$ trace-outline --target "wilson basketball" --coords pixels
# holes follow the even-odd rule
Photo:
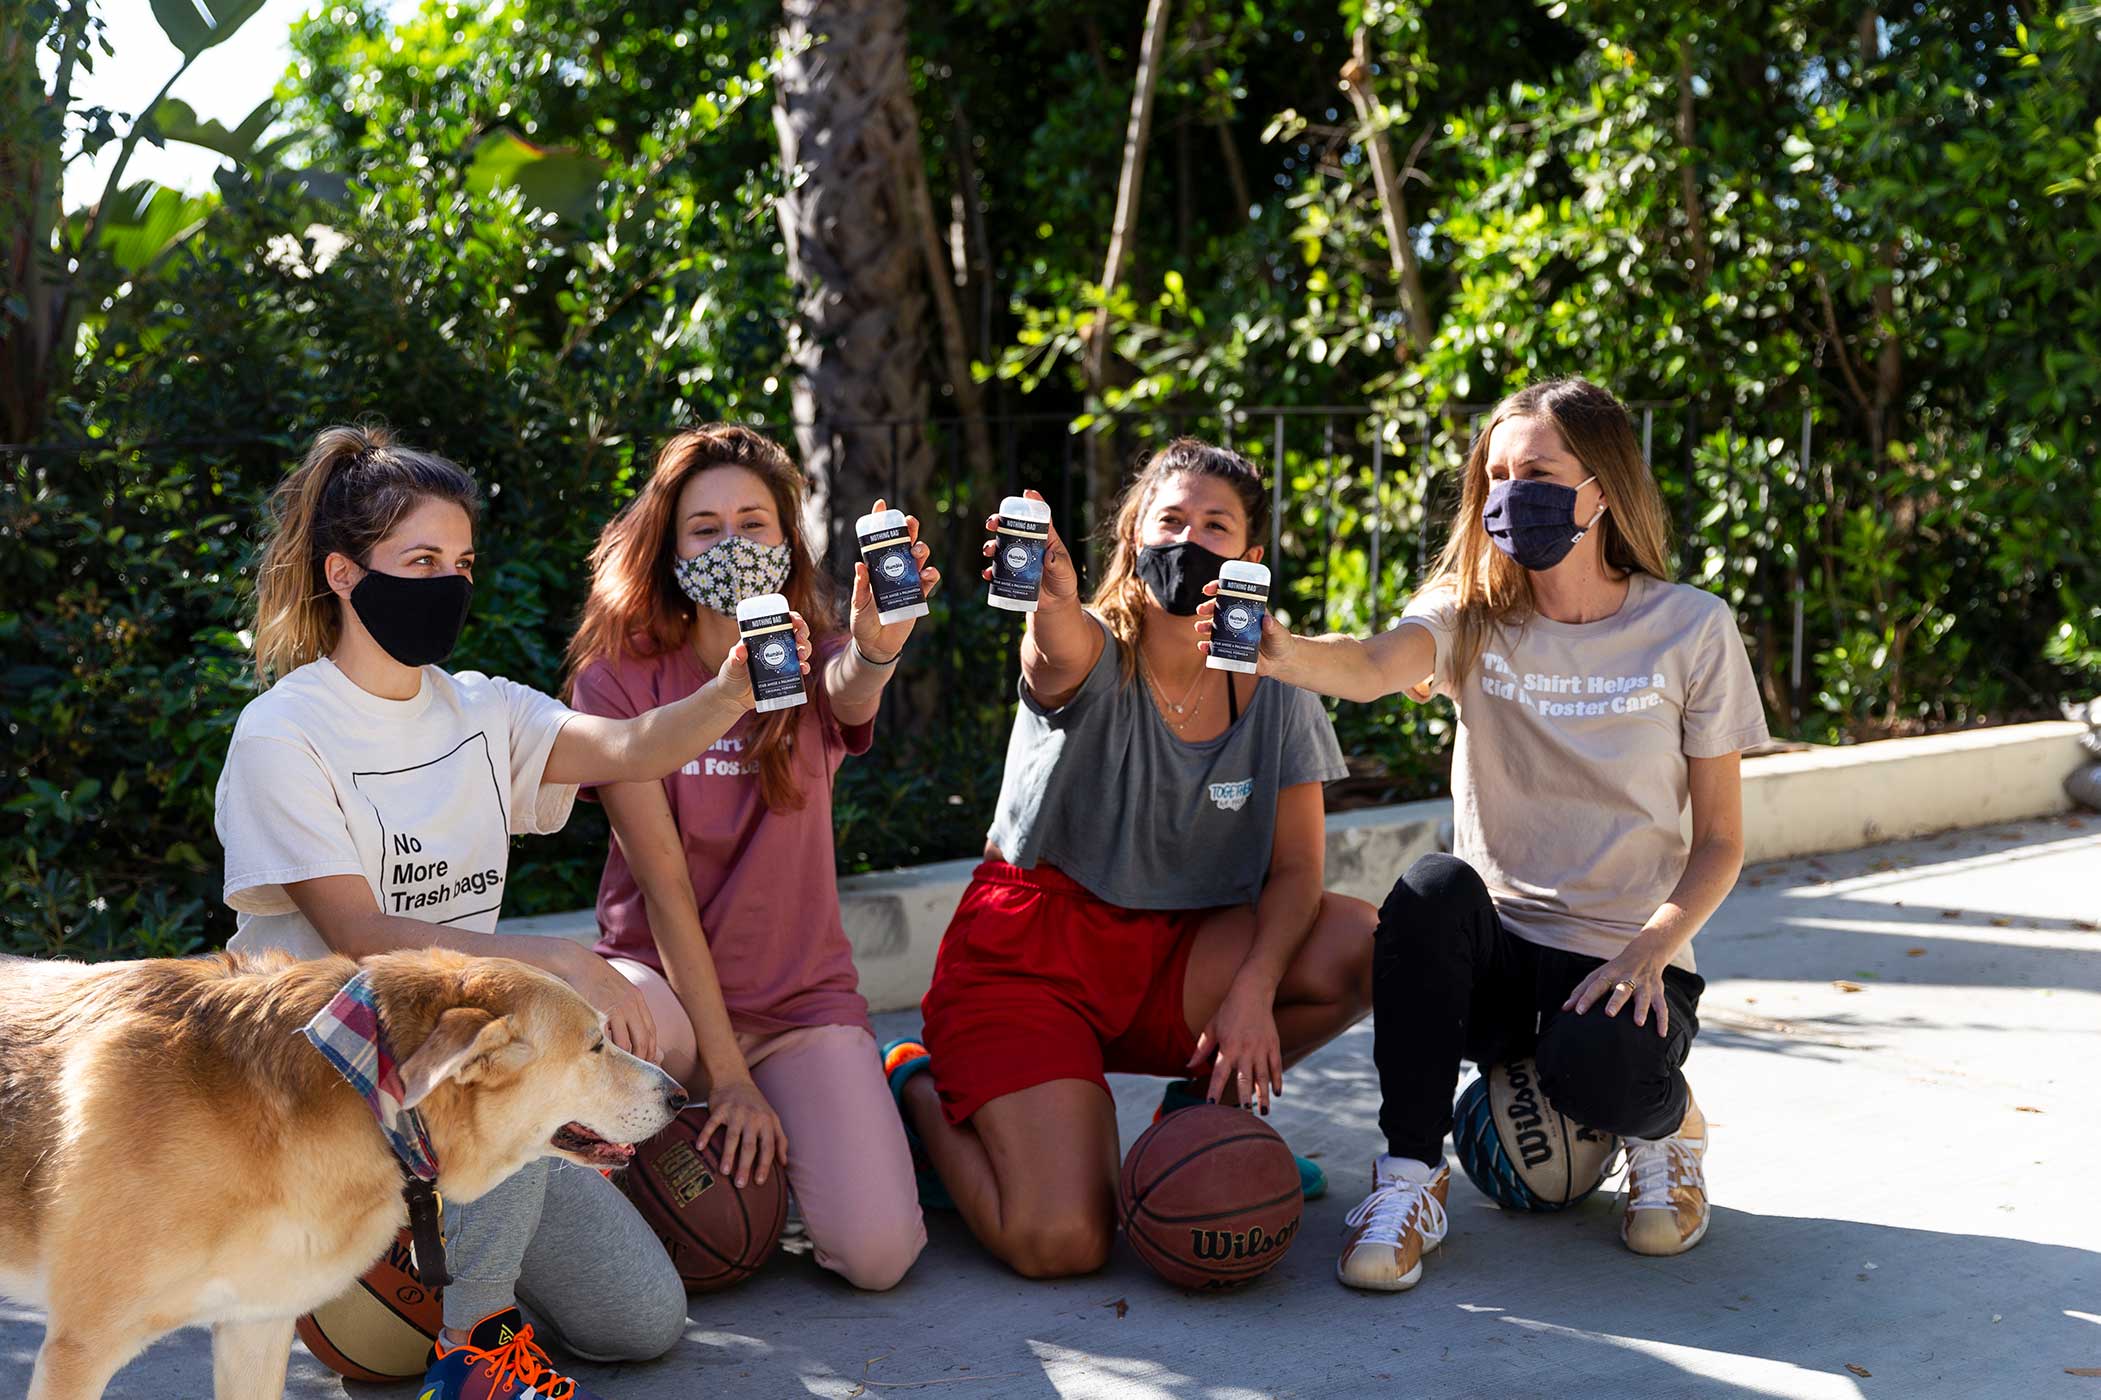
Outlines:
[[[383,1256],[347,1292],[296,1321],[297,1335],[316,1359],[346,1378],[374,1382],[414,1380],[424,1376],[432,1344],[442,1324],[441,1292],[425,1290],[413,1261],[410,1232],[405,1227]]]
[[[1534,1062],[1528,1058],[1493,1066],[1467,1086],[1455,1104],[1453,1138],[1461,1167],[1479,1190],[1506,1209],[1551,1213],[1575,1204],[1596,1190],[1620,1144],[1616,1136],[1587,1128],[1555,1110],[1540,1087]]]
[[[721,1134],[705,1147],[695,1141],[706,1120],[705,1105],[684,1110],[656,1137],[638,1147],[633,1161],[616,1179],[664,1245],[689,1292],[713,1292],[736,1285],[753,1275],[774,1253],[786,1219],[787,1194],[783,1170],[776,1164],[763,1185],[756,1180],[740,1191],[721,1167],[716,1150]]]
[[[1138,1255],[1167,1282],[1189,1289],[1221,1290],[1242,1286],[1277,1265],[1297,1235],[1303,1208],[1302,1188],[1294,1156],[1276,1132],[1244,1109],[1198,1104],[1169,1114],[1140,1136],[1124,1159],[1118,1185],[1124,1231]]]

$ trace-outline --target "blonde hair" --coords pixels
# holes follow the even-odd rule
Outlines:
[[[1595,477],[1608,506],[1593,528],[1601,533],[1603,558],[1610,569],[1670,580],[1668,516],[1626,409],[1610,392],[1584,379],[1566,376],[1531,385],[1501,400],[1471,445],[1464,466],[1461,500],[1442,553],[1422,591],[1444,590],[1456,601],[1458,618],[1448,683],[1456,684],[1477,662],[1493,627],[1528,621],[1536,606],[1529,572],[1491,543],[1481,518],[1489,487],[1487,468],[1490,442],[1495,426],[1511,418],[1530,417],[1550,423],[1585,471]]]
[[[257,565],[253,652],[258,679],[263,686],[332,650],[341,636],[342,608],[326,582],[325,561],[334,552],[366,565],[371,551],[424,499],[440,499],[459,505],[473,522],[478,516],[479,494],[472,476],[442,456],[398,445],[387,428],[376,425],[327,427],[315,437],[302,462],[276,489],[270,502],[270,525]]]
[[[1268,528],[1269,500],[1259,471],[1237,452],[1190,437],[1182,437],[1156,452],[1125,491],[1103,542],[1111,549],[1109,564],[1089,604],[1107,625],[1118,644],[1122,680],[1128,684],[1136,675],[1138,641],[1148,595],[1147,585],[1136,575],[1139,523],[1155,489],[1169,478],[1185,472],[1224,480],[1239,496],[1246,518],[1246,550],[1265,540]]]

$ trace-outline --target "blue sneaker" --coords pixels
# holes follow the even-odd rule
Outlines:
[[[1163,1092],[1161,1103],[1152,1120],[1156,1123],[1170,1113],[1206,1102],[1199,1086],[1192,1080],[1170,1081]],[[1328,1185],[1324,1170],[1311,1159],[1293,1154],[1300,1178],[1303,1196],[1307,1200],[1318,1200],[1326,1194]]]
[[[559,1373],[533,1339],[533,1331],[515,1306],[489,1315],[474,1326],[466,1343],[448,1347],[439,1339],[416,1400],[601,1400],[572,1379]]]
[[[893,1098],[897,1105],[911,1151],[920,1204],[926,1209],[955,1210],[955,1203],[926,1154],[923,1143],[903,1111],[902,1098],[905,1086],[914,1075],[930,1068],[930,1055],[923,1044],[911,1038],[899,1038],[882,1046],[883,1067]]]

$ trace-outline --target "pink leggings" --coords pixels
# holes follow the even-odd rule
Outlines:
[[[787,1175],[819,1263],[863,1290],[887,1290],[901,1280],[925,1246],[926,1236],[907,1142],[872,1036],[860,1027],[829,1025],[798,1028],[768,1036],[740,1033],[736,1038],[756,1084],[782,1123],[788,1144]],[[697,1045],[690,1018],[663,976],[643,963],[613,957],[609,963],[641,989],[654,1021],[663,1069],[692,1086],[698,1073]]]

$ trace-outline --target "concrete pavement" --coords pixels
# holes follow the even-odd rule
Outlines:
[[[988,1262],[952,1216],[933,1219],[928,1253],[896,1292],[863,1297],[791,1254],[739,1291],[694,1300],[687,1339],[662,1362],[576,1371],[609,1400],[777,1396],[1096,1397],[1222,1400],[1259,1396],[2101,1396],[2101,1347],[2101,1211],[2095,1207],[2095,1079],[2101,1058],[2101,818],[2056,818],[1755,867],[1695,946],[1709,985],[1689,1074],[1715,1128],[1708,1168],[1718,1211],[1707,1242],[1678,1260],[1642,1260],[1621,1249],[1607,1192],[1560,1216],[1518,1218],[1495,1211],[1455,1171],[1451,1235],[1416,1291],[1392,1297],[1352,1294],[1332,1281],[1334,1246],[1378,1144],[1368,1023],[1293,1072],[1273,1120],[1299,1150],[1323,1159],[1336,1183],[1276,1272],[1234,1296],[1187,1296],[1158,1283],[1122,1244],[1102,1274],[1061,1284],[1026,1283]],[[120,1375],[111,1396],[208,1396],[208,1340],[196,1331],[166,1340]],[[20,1394],[42,1327],[32,1312],[0,1306],[0,1395]],[[296,1351],[289,1395],[411,1400],[415,1388],[346,1387]],[[1142,1129],[1158,1098],[1151,1082],[1117,1084],[1126,1143]],[[912,1028],[910,1016],[886,1016],[884,1034]]]

